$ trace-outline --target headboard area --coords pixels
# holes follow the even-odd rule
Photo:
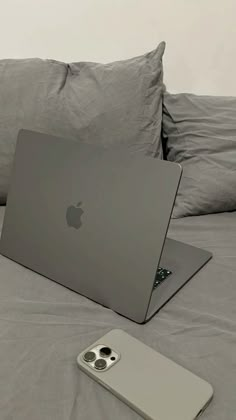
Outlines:
[[[200,94],[223,95],[236,95],[236,27],[235,23],[236,9],[236,0],[94,0],[8,0],[1,5],[0,46],[0,58],[15,58],[32,57],[51,58],[68,62],[75,61],[98,61],[105,62],[122,59],[141,54],[154,48],[162,40],[166,41],[166,51],[164,57],[165,84],[170,92],[191,92]]]

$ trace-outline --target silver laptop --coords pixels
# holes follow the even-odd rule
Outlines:
[[[9,258],[139,323],[145,322],[159,310],[212,256],[209,252],[168,238],[166,236],[182,170],[180,165],[132,153],[116,148],[107,150],[102,147],[89,145],[36,132],[21,130],[18,137],[10,187],[0,245],[0,252]]]

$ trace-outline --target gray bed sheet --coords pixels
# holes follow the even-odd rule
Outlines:
[[[5,258],[0,255],[0,420],[7,420],[137,420],[141,417],[84,374],[77,369],[76,360],[78,353],[112,328],[121,328],[211,383],[215,392],[213,400],[203,416],[207,420],[236,420],[236,223],[236,212],[192,217],[172,221],[169,236],[212,251],[215,257],[146,325],[138,325],[95,303]],[[0,208],[1,225],[4,213],[4,207]]]

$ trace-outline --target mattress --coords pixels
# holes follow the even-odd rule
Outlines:
[[[214,388],[214,399],[202,417],[207,420],[236,420],[236,225],[236,212],[204,216],[190,217],[172,221],[169,233],[170,237],[213,251],[214,257],[158,314],[145,325],[138,325],[95,303],[1,256],[0,259],[0,420],[7,420],[137,420],[141,417],[78,369],[75,357],[86,347],[113,328],[121,328],[211,383]],[[4,207],[0,207],[1,225],[4,213]]]

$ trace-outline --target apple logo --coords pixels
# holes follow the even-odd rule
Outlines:
[[[72,205],[67,208],[66,216],[66,220],[69,227],[74,227],[72,228],[78,229],[82,226],[81,217],[84,212],[81,208],[82,202],[79,202],[76,206]]]

